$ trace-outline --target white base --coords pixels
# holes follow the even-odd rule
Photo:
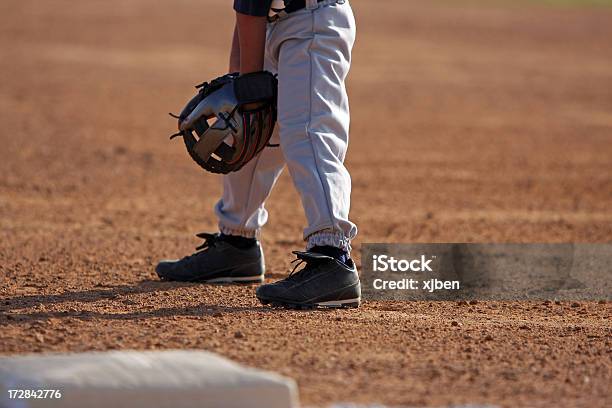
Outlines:
[[[294,381],[276,374],[245,367],[212,353],[201,351],[170,350],[144,352],[132,351],[95,352],[76,354],[46,354],[0,357],[0,407],[14,408],[37,407],[85,407],[89,408],[106,407],[146,408],[167,407],[177,408],[214,407],[241,408],[250,407],[289,408],[298,407],[297,387]],[[61,391],[62,399],[9,399],[8,389],[34,390],[56,389]]]

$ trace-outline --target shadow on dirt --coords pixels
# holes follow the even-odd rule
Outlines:
[[[273,310],[262,306],[228,306],[201,304],[196,306],[159,308],[147,310],[151,306],[144,306],[126,297],[130,295],[157,292],[165,292],[201,284],[193,283],[163,282],[146,280],[134,285],[124,285],[51,295],[36,295],[18,296],[2,300],[0,307],[0,323],[26,322],[54,318],[75,318],[83,320],[108,319],[113,320],[135,320],[155,318],[165,318],[177,316],[190,317],[202,317],[209,316],[220,317],[225,313],[236,313],[253,311],[262,312]],[[77,305],[61,311],[34,311],[30,313],[11,313],[12,310],[32,308],[43,309],[47,306],[64,303],[90,303],[105,300],[122,302],[126,309],[138,309],[133,311],[114,313],[102,313],[79,309]]]
[[[77,310],[73,311],[43,312],[38,312],[19,314],[5,314],[0,321],[4,320],[8,320],[8,323],[27,323],[54,318],[60,319],[71,318],[75,318],[81,320],[96,320],[100,319],[109,320],[142,320],[158,318],[185,317],[221,317],[225,314],[230,313],[257,312],[259,313],[274,312],[274,309],[268,308],[261,306],[238,306],[234,307],[211,305],[199,305],[194,307],[181,307],[161,308],[148,311],[141,311],[122,313],[103,313]]]
[[[61,294],[45,295],[34,295],[16,296],[12,298],[6,298],[1,301],[0,307],[0,311],[33,307],[44,305],[56,304],[68,302],[94,302],[109,299],[116,299],[121,296],[126,295],[149,293],[159,291],[167,291],[179,288],[196,285],[191,283],[166,282],[145,280],[133,285],[107,286],[99,285],[100,289],[91,289],[73,292],[67,291]]]

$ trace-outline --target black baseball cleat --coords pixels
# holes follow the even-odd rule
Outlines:
[[[240,248],[230,243],[220,234],[201,233],[196,235],[206,241],[196,248],[196,252],[179,260],[163,260],[158,263],[155,270],[160,279],[168,281],[220,283],[263,283],[265,269],[263,252],[260,243],[255,239],[253,244],[245,248]]]
[[[298,258],[293,262],[300,261],[287,278],[270,284],[266,284],[257,288],[256,295],[262,304],[297,309],[307,309],[319,307],[337,308],[344,307],[359,307],[361,300],[361,291],[359,277],[354,262],[350,259],[345,263],[339,261],[332,257],[314,252],[292,251]],[[296,272],[297,267],[302,263],[306,264],[304,268]]]

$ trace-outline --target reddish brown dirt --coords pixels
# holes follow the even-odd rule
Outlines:
[[[610,303],[481,302],[476,304],[367,302],[357,311],[286,312],[261,308],[253,297],[254,288],[158,283],[151,269],[158,258],[186,254],[197,244],[192,233],[216,228],[211,208],[220,193],[219,178],[202,173],[187,157],[180,142],[166,140],[175,123],[165,113],[177,110],[191,93],[191,85],[224,71],[232,19],[229,3],[185,0],[152,4],[146,0],[73,2],[22,0],[0,4],[0,109],[2,157],[0,161],[0,353],[81,350],[193,348],[212,350],[249,365],[278,371],[298,380],[302,402],[315,406],[344,401],[436,406],[454,403],[488,403],[506,406],[604,406],[610,401],[612,332]],[[360,30],[349,85],[352,102],[352,142],[347,161],[354,180],[352,215],[361,228],[356,250],[362,242],[508,242],[612,241],[612,10],[594,9],[486,5],[393,0],[388,8],[363,0],[353,2]],[[285,174],[268,204],[272,216],[263,237],[271,280],[287,274],[290,250],[300,248],[304,218],[289,179]]]

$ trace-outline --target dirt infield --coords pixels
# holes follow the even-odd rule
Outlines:
[[[433,406],[464,403],[486,403],[507,406],[606,406],[612,375],[612,306],[604,302],[482,302],[464,305],[451,302],[366,302],[361,309],[348,311],[282,312],[263,308],[253,299],[254,286],[217,286],[159,283],[151,270],[157,259],[185,255],[198,244],[194,232],[216,230],[211,208],[220,194],[219,178],[202,172],[188,158],[180,141],[167,141],[176,123],[165,114],[177,110],[192,92],[191,86],[225,70],[233,16],[228,2],[181,1],[21,1],[0,4],[0,142],[0,353],[125,349],[203,348],[257,367],[274,370],[297,379],[303,404],[321,406],[340,401]],[[352,215],[360,230],[355,257],[362,242],[610,242],[612,236],[612,9],[471,3],[463,8],[454,2],[385,1],[389,8],[368,0],[353,1],[359,32],[349,84],[353,118],[348,163],[353,179]],[[286,275],[292,249],[300,249],[304,217],[288,174],[284,175],[269,201],[270,221],[263,235],[270,280]]]

